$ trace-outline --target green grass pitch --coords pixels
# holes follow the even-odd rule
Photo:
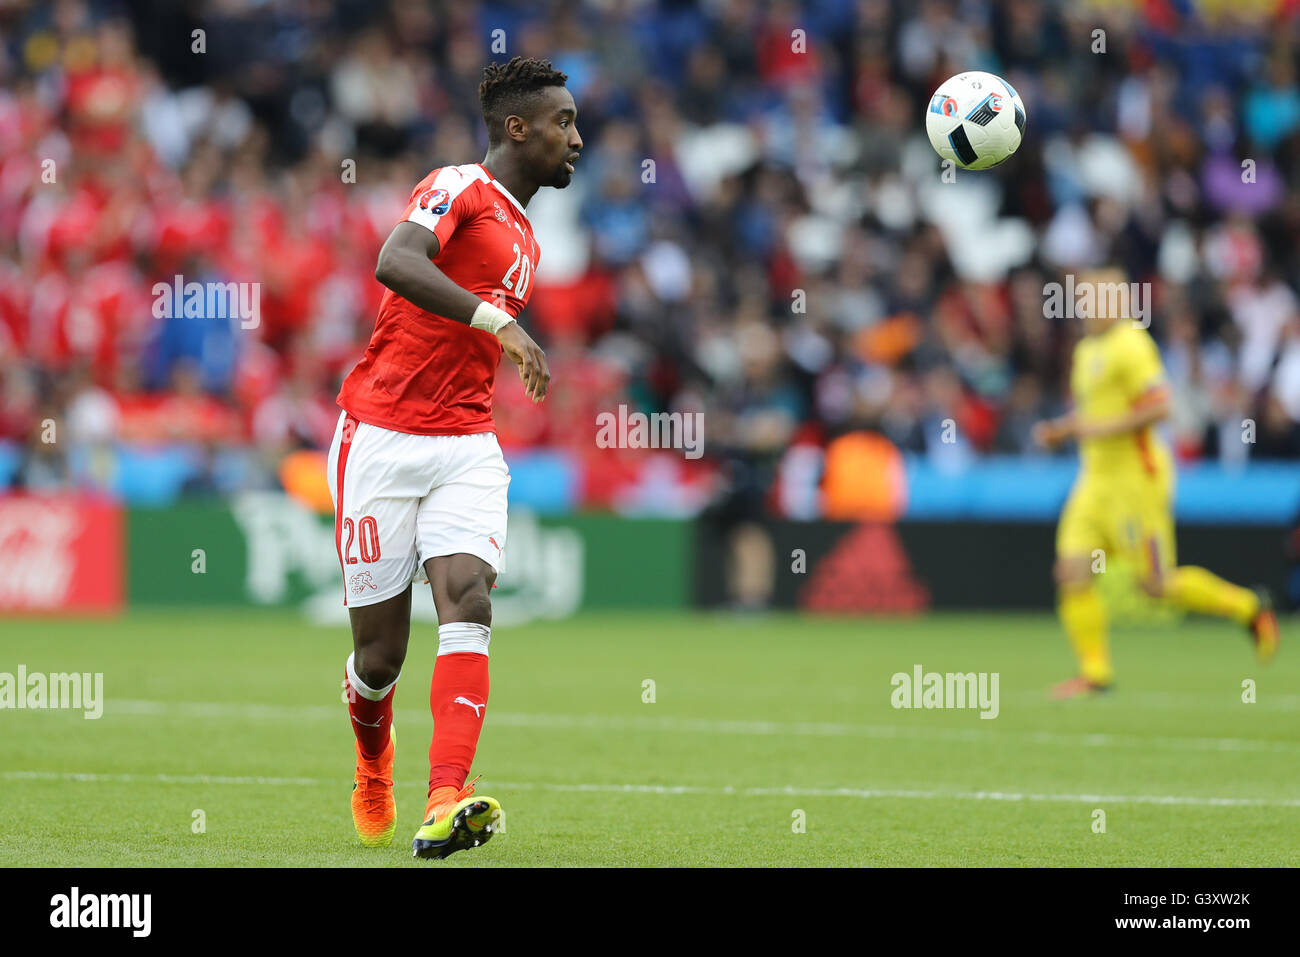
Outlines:
[[[74,711],[0,711],[0,866],[228,866],[843,865],[1292,866],[1300,865],[1300,653],[1295,626],[1285,621],[1282,652],[1270,669],[1257,666],[1242,632],[1211,620],[1128,629],[1114,635],[1118,688],[1103,699],[1050,703],[1045,689],[1073,669],[1056,621],[1045,615],[939,615],[903,620],[813,619],[789,616],[597,615],[494,631],[491,699],[474,771],[506,810],[505,831],[485,846],[436,863],[412,860],[409,844],[423,808],[430,720],[426,701],[436,645],[433,627],[417,624],[396,702],[398,832],[391,848],[363,850],[354,839],[349,812],[353,742],[339,687],[350,642],[345,628],[315,628],[287,611],[136,611],[116,621],[6,620],[0,628],[0,672],[104,672],[105,710],[97,721]],[[982,721],[975,710],[895,710],[890,677],[917,664],[929,671],[999,673],[1000,715]],[[1256,681],[1256,702],[1242,703],[1244,680]],[[1105,811],[1105,833],[1094,832],[1095,810]],[[643,701],[646,678],[654,681],[654,703]]]

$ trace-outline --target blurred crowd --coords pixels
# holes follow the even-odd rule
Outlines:
[[[1032,455],[1031,424],[1064,408],[1075,320],[1044,316],[1045,287],[1087,267],[1115,262],[1152,290],[1152,324],[1175,389],[1171,436],[1181,459],[1300,458],[1300,101],[1297,2],[1044,3],[1037,0],[705,0],[577,0],[504,5],[418,0],[210,0],[186,3],[6,0],[0,11],[0,441],[17,450],[11,483],[37,488],[97,481],[100,452],[127,443],[185,442],[202,449],[192,490],[273,483],[286,453],[327,447],[338,414],[333,397],[369,337],[381,289],[372,276],[376,254],[416,183],[431,167],[480,161],[487,146],[476,94],[483,63],[517,54],[547,57],[568,74],[586,147],[570,189],[540,192],[528,209],[544,252],[527,321],[553,364],[552,398],[533,408],[507,368],[497,378],[497,418],[503,446],[560,450],[582,464],[587,503],[606,503],[645,463],[597,453],[595,413],[616,408],[705,412],[706,468],[751,508],[815,514],[815,487],[819,450],[844,433],[874,430],[903,451],[946,464],[994,454]],[[1027,105],[1027,138],[1014,158],[991,172],[946,174],[924,136],[925,105],[941,80],[967,68],[1006,75]],[[153,285],[185,281],[260,282],[260,325],[209,315],[155,319]],[[672,475],[689,507],[693,476],[678,456]],[[233,449],[244,466],[227,474],[215,465]]]

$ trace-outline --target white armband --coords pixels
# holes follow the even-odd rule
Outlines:
[[[495,335],[501,328],[515,320],[510,314],[489,302],[483,301],[476,310],[471,320],[470,325],[475,328],[482,329]]]

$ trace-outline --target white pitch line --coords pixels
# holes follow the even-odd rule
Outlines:
[[[1006,802],[1164,805],[1169,806],[1299,808],[1300,799],[1277,799],[1158,795],[1075,794],[1008,791],[951,791],[918,789],[862,788],[753,787],[677,785],[514,782],[485,779],[484,789],[527,790],[566,793],[601,793],[762,797],[797,797],[914,800],[960,800]],[[274,777],[27,771],[7,771],[0,775],[5,780],[46,780],[85,783],[147,783],[197,785],[318,786],[345,787],[347,778],[330,779]],[[397,784],[405,788],[426,787],[424,782],[404,781]]]
[[[903,724],[876,725],[843,723],[697,719],[662,716],[631,717],[532,713],[488,712],[493,725],[526,728],[695,733],[725,735],[824,737],[858,737],[882,740],[929,740],[984,744],[1004,744],[1013,742],[1054,747],[1120,748],[1158,750],[1261,753],[1300,753],[1300,742],[1257,739],[1097,733],[1077,733],[999,730],[977,720],[976,728],[909,727]],[[173,702],[149,700],[107,701],[104,714],[163,715],[203,718],[235,718],[271,721],[342,720],[344,708],[319,705],[295,706],[207,702]],[[427,710],[395,709],[397,721],[429,721]]]
[[[1182,692],[1164,691],[1128,692],[1120,691],[1096,701],[1098,705],[1108,706],[1112,704],[1158,711],[1189,710],[1203,713],[1207,710],[1234,711],[1243,707],[1239,691],[1230,690],[1226,694],[1221,692]],[[1026,690],[1004,693],[1000,696],[1004,704],[1011,703],[1018,708],[1059,708],[1069,706],[1070,702],[1055,701],[1043,692]],[[1248,706],[1256,710],[1290,712],[1300,711],[1300,694],[1265,694]]]
[[[331,783],[323,779],[299,777],[281,777],[160,774],[146,775],[127,773],[65,772],[38,771],[7,771],[0,775],[5,780],[54,780],[87,783],[151,783],[174,784],[220,784],[224,785],[309,786]]]
[[[1014,802],[1037,802],[1147,804],[1228,807],[1300,807],[1300,799],[1223,798],[1168,795],[1129,795],[1063,794],[993,791],[952,791],[905,789],[805,788],[798,787],[768,788],[714,788],[687,786],[572,784],[560,785],[519,782],[492,781],[490,786],[520,790],[541,790],[565,792],[589,792],[816,797],[847,797],[864,799],[975,800]]]

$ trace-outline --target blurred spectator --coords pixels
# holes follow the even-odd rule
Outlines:
[[[1030,455],[1029,424],[1064,407],[1075,321],[1045,314],[1046,287],[1085,265],[1116,261],[1153,291],[1152,331],[1164,351],[1175,399],[1170,427],[1181,459],[1300,458],[1300,119],[1295,4],[1253,4],[1233,12],[1230,30],[1191,3],[1041,5],[1013,0],[715,3],[544,1],[537,10],[409,0],[283,5],[237,0],[202,7],[203,23],[183,4],[16,0],[0,13],[0,434],[22,456],[17,481],[30,488],[109,484],[120,445],[190,444],[194,466],[185,494],[276,482],[286,457],[329,444],[337,385],[365,346],[382,290],[371,275],[376,254],[418,181],[431,167],[479,161],[487,146],[475,93],[494,27],[505,22],[511,50],[548,56],[570,74],[586,148],[571,189],[540,193],[529,210],[544,246],[529,322],[556,359],[553,395],[543,407],[524,407],[508,369],[497,384],[498,426],[505,445],[559,449],[581,464],[589,503],[648,500],[656,483],[680,483],[664,501],[699,503],[697,472],[592,454],[592,414],[617,407],[706,410],[706,456],[720,475],[718,509],[740,522],[765,511],[814,515],[827,444],[865,430],[951,469],[984,454]],[[944,77],[970,67],[1005,74],[1027,103],[1029,134],[1016,157],[995,170],[945,183],[922,130],[929,94]],[[252,326],[212,308],[162,316],[154,288],[183,281],[257,286],[260,322]],[[208,52],[194,57],[176,41],[202,25]],[[40,422],[53,415],[67,444],[40,441]],[[1095,22],[1106,24],[1108,53],[1091,51]],[[1243,420],[1258,424],[1256,443],[1241,442]]]

